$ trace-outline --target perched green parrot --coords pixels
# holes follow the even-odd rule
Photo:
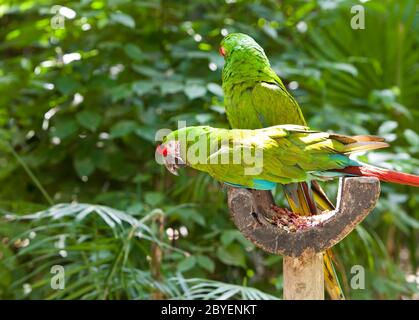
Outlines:
[[[352,176],[362,176],[375,177],[383,181],[419,187],[419,176],[398,172],[361,163],[348,157],[354,152],[371,150],[387,147],[387,143],[381,138],[373,136],[348,136],[324,132],[313,131],[306,127],[294,125],[280,125],[254,130],[238,129],[222,129],[205,126],[186,127],[172,132],[164,138],[163,143],[157,147],[156,154],[171,173],[177,174],[178,168],[185,165],[207,173],[219,181],[232,186],[260,190],[271,190],[278,184],[286,185],[291,183],[304,182],[309,183],[315,180],[326,180],[337,177]]]
[[[262,47],[258,45],[254,39],[247,35],[239,33],[233,33],[225,37],[221,43],[219,52],[226,59],[222,74],[222,84],[224,92],[224,103],[228,119],[232,128],[245,129],[254,129],[271,126],[285,124],[307,125],[301,110],[297,102],[287,90],[281,80],[272,69],[268,59]],[[303,183],[295,183],[284,186],[285,195],[292,211],[301,215],[316,214],[316,205],[322,210],[333,210],[334,206],[317,183],[311,185],[311,190]],[[344,298],[343,292],[340,287],[332,262],[332,253],[329,249],[324,257],[324,264],[326,288],[331,298],[335,300]]]
[[[249,188],[260,190],[269,190],[275,187],[278,183],[286,186],[298,183],[305,183],[309,186],[317,179],[327,179],[344,176],[365,176],[376,177],[383,181],[415,186],[419,188],[419,176],[410,175],[363,164],[349,158],[348,155],[354,152],[382,148],[387,146],[383,139],[371,136],[356,136],[352,137],[324,132],[310,131],[307,127],[292,125],[279,125],[271,127],[253,130],[239,129],[220,129],[203,126],[182,128],[167,135],[161,145],[157,147],[156,154],[162,161],[171,173],[176,174],[179,167],[186,165],[209,174],[218,180],[231,186]]]

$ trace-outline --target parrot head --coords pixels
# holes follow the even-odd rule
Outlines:
[[[186,162],[182,158],[180,154],[180,142],[172,140],[165,143],[157,146],[156,151],[159,154],[163,157],[164,164],[167,170],[174,175],[178,175],[178,169],[181,167],[186,166]]]
[[[221,42],[219,52],[224,58],[225,62],[222,73],[222,78],[223,86],[237,82],[241,82],[245,79],[256,79],[266,77],[265,73],[270,71],[270,63],[262,47],[251,37],[242,33],[233,33],[226,36]]]
[[[222,40],[220,44],[219,52],[224,58],[227,61],[234,57],[236,55],[240,55],[261,56],[267,60],[266,56],[262,47],[251,37],[245,34],[241,33],[231,33]]]
[[[178,175],[178,169],[182,167],[186,166],[186,161],[182,159],[181,152],[181,143],[178,139],[178,130],[170,134],[164,138],[163,143],[157,146],[156,151],[163,159],[164,164],[168,171],[174,175]]]
[[[160,164],[164,164],[169,172],[175,175],[178,175],[178,169],[182,167],[188,166],[202,171],[206,164],[202,162],[202,155],[206,160],[208,156],[207,152],[209,143],[211,142],[211,134],[215,129],[211,128],[208,126],[191,126],[189,127],[183,127],[168,134],[164,138],[161,144],[157,146],[155,155],[157,160]]]

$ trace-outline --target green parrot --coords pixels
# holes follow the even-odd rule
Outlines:
[[[402,173],[363,164],[349,158],[348,155],[355,152],[382,148],[389,146],[381,138],[370,136],[347,136],[323,132],[310,131],[307,127],[294,125],[280,125],[253,130],[239,129],[220,129],[203,126],[182,128],[167,135],[160,146],[156,150],[156,155],[171,173],[176,174],[179,167],[187,165],[198,170],[205,172],[221,182],[234,187],[250,188],[260,190],[272,190],[278,183],[287,186],[297,183],[304,183],[309,186],[315,181],[344,176],[365,176],[376,177],[382,181],[397,183],[419,187],[419,176]]]
[[[382,138],[373,136],[348,136],[325,132],[312,131],[308,127],[293,125],[279,125],[270,127],[252,130],[244,129],[223,129],[206,126],[195,126],[182,128],[172,132],[165,137],[162,144],[157,147],[156,155],[171,173],[177,175],[177,170],[183,166],[189,166],[197,170],[207,173],[222,183],[236,187],[260,190],[271,190],[278,184],[284,185],[301,182],[309,183],[316,180],[327,180],[332,178],[348,176],[360,176],[375,177],[382,181],[419,187],[419,176],[398,172],[361,163],[348,157],[352,153],[383,148],[389,146]]]
[[[247,35],[239,33],[231,33],[222,40],[219,52],[225,59],[225,64],[222,73],[222,85],[224,92],[224,103],[227,116],[232,128],[245,129],[254,129],[283,124],[307,125],[299,105],[293,97],[286,89],[280,78],[272,69],[268,59],[263,49],[254,39]],[[311,186],[312,191],[303,183],[288,184],[284,186],[285,196],[293,212],[304,215],[317,213],[316,206],[323,210],[333,210],[334,206],[317,183],[313,182]],[[325,280],[327,290],[331,298],[335,300],[344,298],[343,292],[340,287],[332,262],[332,253],[329,249],[324,258]]]

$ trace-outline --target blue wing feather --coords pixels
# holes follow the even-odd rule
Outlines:
[[[271,190],[275,188],[277,184],[277,183],[270,181],[259,179],[254,179],[252,180],[253,184],[252,189],[261,190]],[[238,184],[226,182],[224,182],[224,183],[233,187],[242,188],[247,188],[249,187]]]

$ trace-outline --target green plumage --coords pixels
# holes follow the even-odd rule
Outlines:
[[[298,104],[286,89],[281,80],[271,68],[263,49],[250,37],[244,34],[234,33],[224,38],[221,44],[224,52],[225,62],[222,75],[225,107],[230,124],[232,128],[253,129],[284,124],[307,125],[305,120]],[[285,195],[292,210],[300,214],[314,214],[311,197],[305,190],[309,189],[303,182],[297,185],[291,184],[284,186]],[[342,299],[343,295],[333,270],[330,258],[326,254],[325,259],[325,276],[327,290],[333,299]],[[318,206],[325,210],[332,210],[333,206],[319,187],[312,185],[315,198]]]
[[[225,110],[229,121],[232,128],[243,129],[255,129],[278,125],[293,124],[306,126],[306,122],[298,104],[293,97],[289,94],[281,80],[272,69],[263,49],[250,36],[235,33],[229,35],[222,41],[220,51],[225,56],[225,63],[222,74]],[[342,146],[345,142],[334,139],[325,139],[317,135],[311,135],[307,139],[320,139],[320,141],[305,141],[301,134],[297,132],[280,137],[274,138],[249,139],[248,143],[256,145],[266,140],[266,146],[267,152],[264,156],[264,171],[254,178],[244,174],[244,168],[237,165],[206,166],[197,164],[195,168],[209,173],[217,179],[238,186],[246,186],[250,188],[265,190],[274,188],[276,182],[287,183],[284,187],[285,195],[292,211],[304,215],[316,213],[316,207],[311,199],[313,195],[319,207],[323,210],[333,210],[333,205],[318,185],[312,183],[313,193],[304,182],[296,184],[289,183],[295,181],[305,181],[313,175],[310,171],[314,167],[313,157],[322,161],[321,166],[315,169],[327,168],[330,163],[334,167],[340,167],[346,157],[338,155],[329,159],[325,159],[324,151],[341,151]],[[332,299],[343,299],[344,297],[334,272],[329,252],[324,258],[326,287]],[[231,149],[224,149],[224,153],[232,153]],[[175,172],[176,166],[169,166],[170,170]],[[227,132],[219,133],[224,136]],[[307,154],[301,153],[303,149]]]
[[[214,128],[206,126],[190,127],[180,129],[167,136],[164,145],[172,141],[179,141],[181,158],[189,166],[209,174],[219,181],[244,187],[258,189],[266,189],[257,187],[259,181],[284,184],[328,177],[328,171],[358,165],[356,162],[344,155],[354,151],[375,149],[387,146],[387,144],[377,141],[372,141],[365,143],[361,146],[356,138],[322,132],[311,131],[306,127],[290,125],[282,125],[254,130],[235,129],[231,130]]]
[[[225,50],[225,64],[222,74],[222,82],[225,98],[225,107],[228,118],[232,128],[245,129],[253,129],[266,127],[281,124],[288,124],[307,125],[298,104],[292,96],[287,91],[281,80],[271,68],[269,61],[261,47],[250,37],[244,34],[235,33],[228,36],[222,41],[221,45]]]

